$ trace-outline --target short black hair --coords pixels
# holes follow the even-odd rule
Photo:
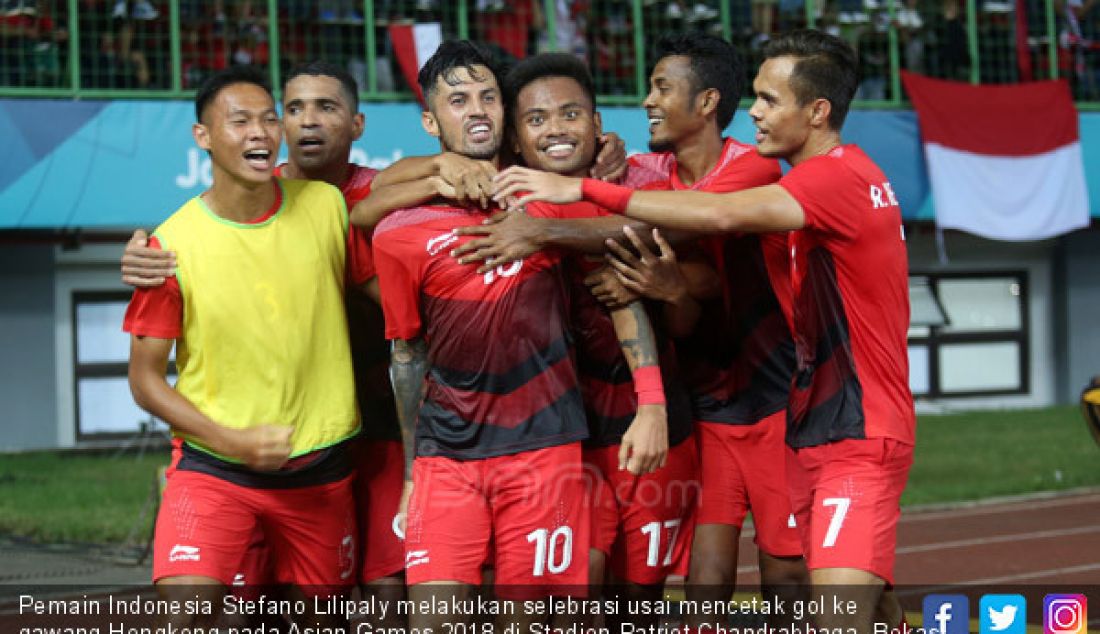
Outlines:
[[[440,77],[450,85],[456,85],[458,81],[454,74],[457,69],[464,68],[476,79],[480,79],[473,67],[482,66],[488,68],[495,78],[500,77],[499,66],[489,51],[484,47],[468,40],[447,40],[442,43],[435,52],[425,63],[418,73],[418,82],[426,103],[430,105],[432,96],[436,89],[436,80]]]
[[[317,77],[329,77],[337,80],[341,85],[342,91],[347,99],[352,112],[356,112],[358,108],[358,84],[348,71],[341,66],[323,60],[315,60],[293,67],[283,81],[283,89],[284,93],[289,82],[298,77],[305,75]]]
[[[694,33],[665,36],[657,44],[658,59],[671,56],[682,56],[688,58],[693,77],[693,98],[705,89],[716,89],[721,97],[716,111],[719,130],[725,129],[733,119],[739,101],[744,91],[745,77],[745,64],[737,49],[728,41],[712,35]]]
[[[566,53],[543,53],[524,59],[511,68],[504,81],[504,93],[508,110],[514,113],[519,93],[528,85],[540,79],[551,77],[563,77],[572,79],[580,85],[594,110],[596,104],[594,82],[586,65],[576,56]]]
[[[265,74],[254,66],[231,66],[210,76],[201,84],[196,93],[195,100],[195,107],[196,121],[202,122],[203,115],[207,107],[223,89],[231,85],[243,83],[259,86],[274,100],[269,83]]]
[[[778,35],[766,44],[763,51],[765,60],[780,57],[789,56],[797,59],[790,78],[790,86],[801,106],[815,99],[824,98],[832,104],[829,124],[833,130],[840,131],[859,83],[858,57],[852,47],[840,38],[815,30],[804,29]]]

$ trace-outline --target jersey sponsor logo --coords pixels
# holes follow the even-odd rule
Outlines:
[[[447,247],[454,243],[458,240],[457,229],[455,229],[429,240],[426,244],[426,250],[429,256],[435,256]]]
[[[869,195],[874,209],[890,207],[898,207],[899,204],[891,185],[889,181],[884,181],[881,186],[869,185]]]
[[[199,547],[188,546],[177,544],[171,550],[169,554],[169,562],[190,561],[200,561],[201,556]]]
[[[405,567],[410,568],[418,565],[430,563],[430,559],[428,555],[428,549],[422,550],[414,550],[406,552],[406,562]]]

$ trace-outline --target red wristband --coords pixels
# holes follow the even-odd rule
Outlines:
[[[582,195],[586,200],[615,213],[624,214],[633,190],[627,187],[590,178],[584,178],[582,182]]]
[[[654,365],[637,368],[633,373],[634,389],[637,395],[638,405],[657,404],[665,404],[666,400],[663,388],[663,382],[659,366]]]

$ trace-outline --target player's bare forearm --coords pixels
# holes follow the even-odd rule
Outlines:
[[[438,175],[437,156],[427,156],[408,157],[400,159],[376,174],[372,182],[372,188],[385,187],[421,180],[433,175]]]
[[[615,331],[628,364],[633,372],[642,367],[658,365],[658,354],[655,335],[648,316],[643,305],[640,301],[635,301],[623,307],[610,312]]]
[[[291,452],[290,439],[294,428],[285,425],[263,424],[247,429],[232,429],[207,417],[188,400],[169,385],[165,377],[169,355],[175,341],[134,335],[131,339],[131,351],[129,367],[129,382],[135,402],[145,410],[168,423],[174,432],[189,438],[216,453],[242,462],[258,470],[276,469],[286,462]]]
[[[619,467],[637,475],[644,475],[664,465],[668,450],[667,411],[663,403],[644,403],[640,401],[634,419],[622,438],[619,454]],[[641,302],[636,301],[611,312],[611,317],[625,357],[635,376],[640,368],[655,368],[658,363],[656,340],[647,314]]]
[[[428,369],[428,356],[427,343],[422,339],[418,338],[410,340],[394,339],[391,355],[391,376],[404,447],[405,463],[405,480],[411,480],[413,461],[415,457],[415,431],[424,394],[425,379]]]
[[[701,315],[701,305],[687,292],[673,301],[664,303],[664,315],[666,331],[671,337],[678,338],[688,337],[693,331]]]
[[[800,204],[780,185],[770,185],[736,192],[719,194],[691,191],[640,191],[632,193],[624,213],[629,217],[662,227],[706,233],[758,232],[781,231],[801,229],[805,223],[805,217]]]
[[[397,210],[426,203],[439,195],[439,177],[429,177],[401,184],[381,187],[373,186],[370,194],[352,208],[350,219],[353,224],[365,230],[371,230],[389,214]]]

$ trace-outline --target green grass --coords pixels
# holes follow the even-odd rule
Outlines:
[[[1040,410],[985,412],[920,417],[915,462],[902,503],[908,505],[976,500],[990,497],[1100,485],[1100,450],[1090,437],[1077,407],[1059,407]],[[168,462],[167,453],[143,457],[123,456],[119,458],[41,452],[0,456],[0,535],[12,535],[47,542],[119,543],[127,537],[150,493],[156,468]],[[137,540],[145,538],[148,522],[137,533]]]
[[[1066,406],[1034,410],[995,411],[919,417],[915,458],[908,486],[902,500],[903,505],[939,503],[1100,485],[1100,450],[1089,434],[1078,407]]]
[[[120,543],[126,540],[150,494],[157,468],[168,463],[167,451],[137,459],[132,455],[113,457],[36,452],[0,455],[0,533],[44,542]],[[138,541],[144,539],[151,524],[149,516],[136,535]]]

